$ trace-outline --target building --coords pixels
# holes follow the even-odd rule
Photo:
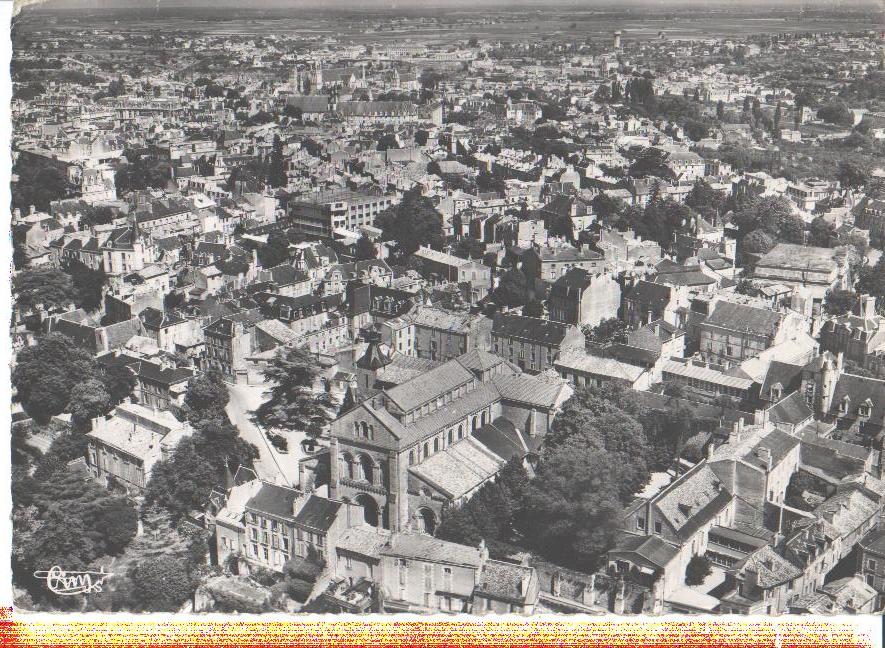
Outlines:
[[[822,303],[828,290],[843,289],[849,288],[851,279],[847,253],[844,248],[820,248],[779,242],[773,249],[761,257],[755,267],[753,279],[763,285],[781,284],[798,289],[808,290],[816,306]]]
[[[885,603],[885,529],[877,528],[862,538],[858,544],[858,561],[856,572],[860,575],[864,582],[876,591],[878,596],[872,611],[880,611]]]
[[[573,268],[582,269],[592,274],[600,274],[606,269],[605,260],[602,254],[591,249],[586,244],[578,248],[567,244],[534,246],[523,255],[523,271],[529,279],[536,279],[553,282]]]
[[[214,493],[214,508],[215,540],[219,564],[225,564],[230,556],[237,555],[249,565],[280,572],[291,558],[297,557],[325,562],[334,572],[338,555],[334,549],[341,534],[361,518],[358,513],[344,503],[258,479],[251,471],[241,468],[236,475],[239,482],[225,495]]]
[[[110,414],[92,419],[92,430],[88,433],[87,466],[93,477],[113,486],[137,493],[141,492],[149,480],[154,465],[160,460],[168,458],[182,439],[191,435],[193,431],[189,423],[178,421],[170,412],[153,410],[133,403],[121,403]]]
[[[361,226],[374,225],[377,215],[395,204],[390,196],[365,194],[347,190],[329,191],[300,197],[289,202],[288,213],[292,226],[296,231],[317,236],[331,237],[336,230],[358,231]]]
[[[540,373],[552,367],[562,351],[568,348],[584,348],[584,336],[578,326],[536,318],[498,313],[493,317],[492,332],[492,346],[494,353],[518,366],[522,370],[532,373]]]
[[[872,199],[868,201],[858,215],[855,225],[860,228],[869,231],[870,243],[881,248],[885,238],[885,200]]]
[[[203,371],[214,369],[221,372],[225,380],[232,382],[246,381],[248,374],[245,361],[255,350],[253,331],[255,324],[264,319],[258,311],[246,311],[228,316],[223,316],[203,329],[205,341],[205,356],[201,359]]]
[[[380,325],[383,342],[396,352],[421,358],[441,362],[446,362],[473,350],[490,351],[492,346],[491,336],[492,320],[480,314],[472,314],[468,311],[452,311],[430,306],[420,306],[412,312],[402,317],[387,321]]]
[[[870,371],[880,378],[885,378],[885,317],[879,316],[876,311],[876,301],[874,297],[862,296],[852,313],[829,319],[822,326],[819,333],[821,349],[835,353],[844,353],[844,359]]]
[[[700,354],[705,361],[725,365],[738,364],[747,359],[755,357],[767,349],[800,333],[804,324],[803,320],[790,313],[783,313],[745,304],[720,301],[715,304],[709,316],[698,325],[700,336]]]
[[[411,527],[432,533],[438,523],[443,506],[461,504],[495,475],[506,460],[485,444],[483,430],[510,435],[517,446],[527,455],[547,432],[559,407],[573,392],[566,382],[555,376],[528,376],[497,356],[476,349],[395,386],[372,395],[331,423],[331,497],[361,505],[367,523],[396,531]],[[385,366],[387,359],[372,343],[358,366],[361,372],[374,372]]]
[[[550,320],[580,326],[595,326],[605,319],[617,317],[620,308],[621,296],[620,286],[610,275],[604,274],[593,275],[579,268],[573,268],[554,282],[549,294],[547,303]]]

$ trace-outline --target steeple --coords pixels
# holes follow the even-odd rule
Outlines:
[[[391,360],[382,350],[380,346],[381,337],[379,333],[373,332],[366,334],[368,345],[365,354],[357,361],[356,366],[361,369],[375,371],[389,364]]]

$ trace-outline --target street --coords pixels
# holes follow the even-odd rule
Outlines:
[[[238,428],[241,438],[255,445],[259,451],[259,457],[255,462],[255,469],[259,477],[267,481],[282,485],[295,486],[298,482],[298,461],[302,455],[300,440],[295,441],[296,434],[286,434],[289,444],[287,454],[281,454],[272,446],[263,432],[251,419],[251,413],[263,402],[266,385],[228,385],[230,400],[226,409],[232,423]]]

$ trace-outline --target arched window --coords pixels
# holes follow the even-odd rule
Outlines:
[[[360,423],[361,429],[361,436],[364,438],[369,438],[369,431],[368,424],[364,421]]]
[[[438,437],[434,439],[434,452],[438,452],[439,450],[439,439]]]
[[[423,448],[424,452],[424,456],[425,458],[429,456],[430,454],[430,449],[429,442],[425,442]]]
[[[452,428],[448,432],[447,438],[448,440],[448,444],[452,444],[454,435]]]
[[[476,432],[479,426],[479,417],[475,416],[474,416],[472,420],[472,432]]]
[[[463,437],[463,424],[459,424],[458,429],[458,439],[462,439]]]
[[[371,458],[367,455],[363,454],[359,458],[361,478],[370,483],[374,483],[374,464]]]
[[[354,460],[353,456],[348,453],[345,453],[342,458],[344,463],[342,472],[350,479],[354,479]]]
[[[409,453],[409,465],[413,465],[415,457],[414,456],[414,451],[410,450]]]
[[[481,426],[485,426],[487,422],[487,415],[485,411],[481,413]]]
[[[360,433],[360,423],[358,422],[354,422],[353,427],[354,425],[354,436],[359,437]]]

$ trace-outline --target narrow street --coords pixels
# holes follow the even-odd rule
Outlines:
[[[263,432],[251,419],[251,412],[259,406],[264,400],[265,385],[229,385],[228,390],[231,397],[226,410],[232,422],[239,431],[241,438],[255,445],[259,451],[259,457],[255,462],[255,468],[259,477],[270,482],[291,486],[298,485],[298,461],[301,456],[300,444],[290,442],[287,454],[281,454],[272,446]]]

